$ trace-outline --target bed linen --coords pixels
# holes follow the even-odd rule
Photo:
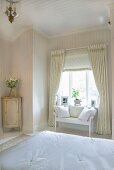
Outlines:
[[[85,137],[80,136],[57,133],[46,131],[42,132],[41,132],[27,140],[11,148],[0,153],[0,170],[114,170],[114,141],[112,140],[101,139]]]

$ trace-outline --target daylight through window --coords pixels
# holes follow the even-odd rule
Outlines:
[[[84,105],[91,105],[91,103],[94,99],[97,107],[99,104],[99,96],[94,79],[93,72],[90,70],[86,70],[81,71],[66,71],[62,73],[61,81],[60,84],[58,92],[58,104],[61,104],[61,97],[65,96],[69,98],[69,104],[73,104],[74,100],[72,97],[72,92],[73,88],[79,91],[79,95],[78,98],[82,101],[81,104]]]

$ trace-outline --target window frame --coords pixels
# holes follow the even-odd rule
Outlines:
[[[86,105],[88,105],[89,101],[89,71],[92,71],[92,69],[82,69],[78,70],[63,70],[63,73],[66,72],[70,73],[69,74],[69,97],[68,95],[69,99],[70,104],[71,103],[72,95],[72,81],[73,77],[72,76],[72,72],[86,71],[85,72],[86,76],[85,79],[86,82],[85,83],[86,90],[85,91],[86,96],[85,94],[86,98]],[[98,97],[99,99],[99,95],[98,93]],[[96,101],[97,103],[99,102],[97,101]]]

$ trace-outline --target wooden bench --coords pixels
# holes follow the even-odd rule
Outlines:
[[[74,124],[79,125],[88,126],[89,134],[89,138],[93,132],[93,122],[96,114],[96,112],[94,116],[92,115],[89,119],[88,121],[84,122],[81,120],[77,118],[71,117],[65,118],[57,117],[55,112],[54,111],[55,117],[55,130],[56,132],[57,122],[66,123]],[[96,111],[97,113],[97,110]]]

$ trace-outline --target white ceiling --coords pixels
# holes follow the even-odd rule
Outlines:
[[[41,32],[46,35],[50,37],[75,32],[82,30],[91,29],[106,26],[109,18],[109,16],[107,4],[113,2],[114,2],[114,0],[21,0],[20,4],[18,4],[19,6],[19,12],[20,16],[17,18],[13,24],[10,24],[7,18],[3,12],[3,7],[0,13],[0,33],[10,38],[11,37],[19,33],[28,27],[33,26],[34,26]],[[6,0],[1,0],[4,1]]]

